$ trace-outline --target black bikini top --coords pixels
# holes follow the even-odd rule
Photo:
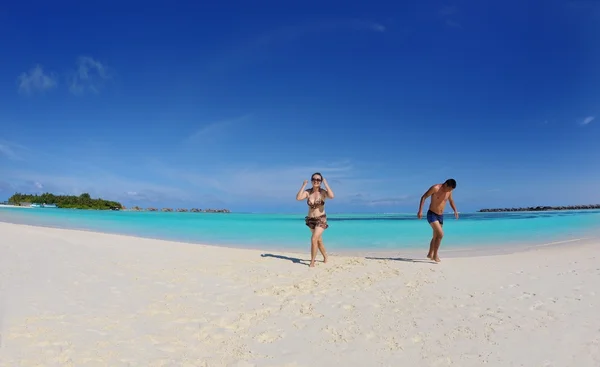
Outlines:
[[[325,201],[320,197],[314,202],[312,203],[310,202],[310,198],[311,197],[307,198],[307,204],[311,209],[315,209],[321,206],[323,206],[325,205]],[[308,189],[309,195],[309,197],[312,192],[312,189]]]

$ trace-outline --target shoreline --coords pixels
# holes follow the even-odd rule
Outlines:
[[[21,206],[14,205],[0,204],[0,208],[11,208],[28,209],[33,209],[33,207]]]
[[[502,245],[498,244],[491,244],[479,247],[471,246],[465,246],[457,248],[444,249],[444,243],[440,248],[440,257],[447,258],[468,258],[484,256],[492,256],[514,254],[533,251],[540,248],[568,246],[572,244],[579,244],[583,245],[600,240],[600,236],[589,235],[578,238],[571,238],[541,243],[526,243]],[[111,232],[105,232],[92,229],[70,228],[0,221],[1,224],[65,231],[69,231],[114,236],[125,239],[138,239],[159,241],[184,245],[235,250],[247,250],[266,253],[275,252],[302,255],[311,253],[308,243],[305,250],[298,248],[272,247],[261,247],[225,244],[216,244],[178,240]],[[429,247],[425,244],[420,248],[411,247],[392,250],[388,249],[373,250],[369,249],[351,249],[341,250],[333,249],[325,244],[328,255],[339,257],[390,258],[402,256],[414,257],[416,259],[428,260],[425,255]]]

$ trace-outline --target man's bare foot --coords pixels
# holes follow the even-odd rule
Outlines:
[[[427,258],[431,259],[432,261],[433,259],[433,255],[430,253],[428,253],[427,256]]]
[[[437,256],[433,259],[431,260],[434,260],[435,262],[439,262],[438,263],[442,261],[440,260],[439,256]]]

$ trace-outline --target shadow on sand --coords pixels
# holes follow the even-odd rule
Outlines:
[[[304,266],[309,266],[310,262],[310,260],[304,259],[295,258],[281,255],[271,254],[267,253],[265,254],[261,254],[261,257],[270,257],[285,260],[287,260],[297,264],[306,265]]]
[[[365,257],[365,259],[374,260],[381,260],[400,261],[407,262],[420,263],[437,264],[436,262],[428,259],[419,259],[405,258],[399,257],[395,258],[389,257]]]

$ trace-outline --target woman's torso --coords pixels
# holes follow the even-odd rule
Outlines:
[[[308,217],[317,217],[325,214],[325,191],[323,190],[313,192],[313,189],[308,189],[307,191],[309,195],[307,199],[308,211]]]

